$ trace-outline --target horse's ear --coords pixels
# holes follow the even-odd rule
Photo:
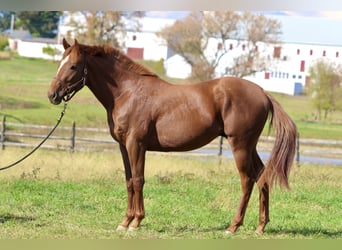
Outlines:
[[[74,41],[74,46],[78,48],[79,47],[79,43],[76,38]]]
[[[70,44],[65,40],[67,39],[63,38],[63,45],[64,49],[66,49],[70,47]]]
[[[78,39],[75,39],[74,46],[78,51],[80,49],[80,45],[78,41],[76,40]]]

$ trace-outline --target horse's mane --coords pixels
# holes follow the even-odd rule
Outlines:
[[[118,61],[125,66],[126,69],[140,75],[146,75],[155,77],[159,76],[142,65],[138,63],[135,62],[127,56],[123,54],[120,50],[117,49],[107,45],[101,46],[95,46],[81,45],[81,49],[85,51],[88,54],[94,56],[106,57],[113,58]]]

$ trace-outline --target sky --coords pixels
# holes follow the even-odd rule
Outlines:
[[[294,43],[314,44],[319,45],[323,45],[342,46],[342,11],[330,12],[316,12],[295,12],[283,11],[285,12],[271,13],[265,13],[266,15],[277,19],[281,22],[282,26],[282,31],[283,33],[282,38],[283,42]]]
[[[281,37],[282,41],[288,43],[297,43],[321,45],[342,46],[342,11],[258,11],[261,13],[272,18],[278,19],[281,23],[283,33]],[[184,18],[189,12],[185,11],[174,12],[166,11],[149,11],[145,13],[147,17],[178,19]]]

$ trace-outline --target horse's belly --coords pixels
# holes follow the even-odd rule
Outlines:
[[[209,143],[218,136],[215,136],[215,137],[197,140],[183,141],[176,141],[178,140],[170,141],[162,141],[159,143],[150,145],[147,150],[154,151],[160,151],[164,152],[175,151],[189,151],[197,149]]]
[[[193,127],[180,128],[176,126],[172,129],[165,129],[161,131],[157,132],[155,139],[150,143],[149,150],[158,151],[187,151],[196,149],[201,147],[209,143],[219,135],[219,131],[216,127],[212,127],[205,129],[197,129]]]
[[[184,95],[179,104],[171,106],[169,105],[164,105],[159,108],[155,115],[156,118],[155,123],[154,139],[150,146],[151,150],[170,151],[189,151],[206,145],[219,135],[222,134],[223,129],[223,125],[215,110],[215,106],[207,100],[206,96],[197,94],[197,95],[188,96]]]

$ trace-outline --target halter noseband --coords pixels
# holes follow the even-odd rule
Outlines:
[[[61,98],[65,101],[63,102],[67,102],[72,99],[72,98],[76,93],[77,91],[74,89],[80,84],[78,83],[82,83],[81,87],[80,89],[84,87],[86,85],[87,69],[86,65],[87,61],[86,53],[84,53],[84,58],[83,75],[81,79],[71,84],[70,84],[64,88],[63,89],[66,94]],[[57,76],[53,78],[60,82],[64,82],[64,80],[59,79]]]
[[[83,73],[83,75],[81,79],[74,83],[67,86],[65,90],[66,94],[66,95],[63,96],[63,100],[66,102],[67,102],[72,99],[72,98],[76,93],[77,91],[74,89],[77,87],[80,82],[82,82],[81,88],[80,89],[84,87],[86,83],[87,70],[86,66],[84,66]]]

